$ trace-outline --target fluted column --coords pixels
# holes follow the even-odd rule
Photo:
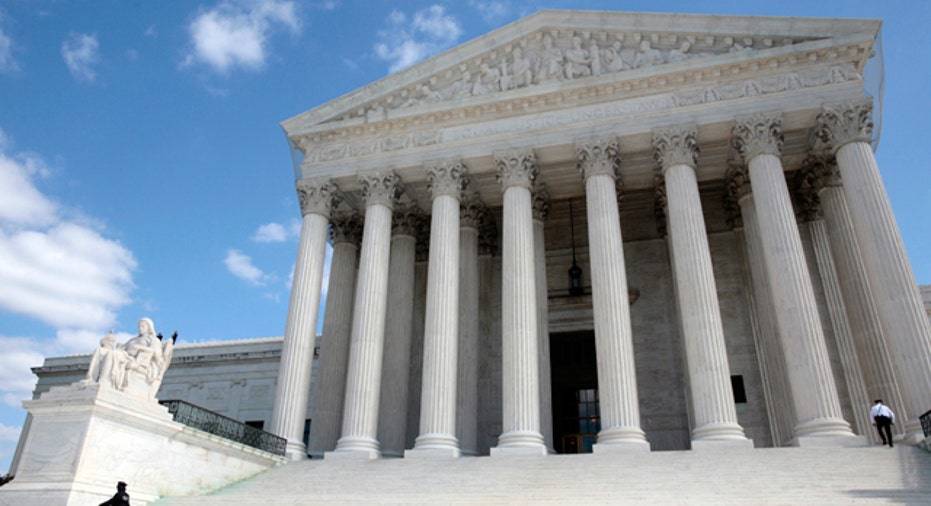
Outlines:
[[[307,459],[306,447],[303,441],[303,432],[309,394],[325,251],[330,211],[337,201],[337,187],[328,180],[298,180],[297,189],[303,217],[297,260],[295,265],[291,295],[277,382],[275,401],[269,431],[287,439],[287,456],[293,460]]]
[[[578,166],[584,178],[586,196],[594,321],[601,422],[601,429],[593,451],[600,452],[628,449],[648,451],[650,446],[641,427],[627,284],[616,187],[620,161],[618,144],[616,138],[583,140],[576,143]]]
[[[904,404],[898,408],[899,418],[905,421],[906,440],[914,443],[923,438],[919,416],[931,407],[931,333],[921,297],[869,140],[872,129],[871,103],[865,100],[825,106],[819,117],[819,137],[833,149],[844,185],[849,209],[873,298],[876,304],[895,370]]]
[[[759,230],[757,215],[746,166],[731,161],[726,176],[728,197],[739,205],[741,223],[744,228],[744,248],[750,280],[751,304],[759,329],[759,335],[755,342],[761,373],[774,446],[784,446],[791,442],[796,419],[794,406],[788,381],[785,357],[778,337],[779,333],[771,288],[763,254],[763,245]]]
[[[818,313],[813,290],[780,158],[782,145],[781,116],[777,114],[759,114],[738,119],[734,129],[734,144],[746,162],[755,199],[765,262],[772,288],[779,331],[785,357],[793,400],[798,421],[794,429],[797,444],[808,444],[813,436],[823,441],[834,436],[838,444],[848,444],[854,440],[849,424],[843,419]]]
[[[459,215],[459,202],[465,182],[465,167],[458,161],[443,161],[425,165],[428,183],[433,198],[427,288],[420,428],[420,434],[416,440],[414,449],[408,455],[428,453],[456,457],[460,455],[459,442],[455,435],[456,423],[459,305],[459,244],[460,236]]]
[[[654,155],[660,165],[665,180],[668,228],[676,283],[680,320],[685,347],[691,393],[694,426],[692,432],[692,449],[698,449],[706,445],[722,443],[752,447],[737,419],[723,330],[714,276],[695,170],[698,151],[696,126],[657,130],[653,132]]]
[[[544,227],[550,208],[549,194],[543,184],[536,184],[532,192],[534,237],[534,255],[536,290],[540,387],[540,412],[541,430],[548,453],[555,453],[553,439],[552,400],[548,314],[548,291]]]
[[[546,454],[546,448],[540,429],[538,340],[533,235],[531,187],[539,172],[535,154],[530,150],[493,153],[497,176],[503,190],[502,281],[502,431],[497,447],[492,450],[492,455],[515,453]]]
[[[389,387],[381,388],[378,423],[378,440],[381,445],[382,456],[397,457],[403,456],[406,443],[408,401],[414,290],[414,276],[416,249],[416,236],[423,222],[423,214],[416,206],[406,205],[395,208],[393,216],[388,282],[387,320],[385,330],[384,358],[381,383]]]
[[[822,156],[810,156],[803,163],[803,190],[814,193],[804,200],[817,203],[823,215],[825,232],[836,274],[839,291],[843,302],[857,360],[856,368],[860,373],[867,405],[871,405],[873,399],[882,398],[888,406],[903,406],[903,402],[895,376],[885,337],[882,330],[881,320],[870,290],[840,177],[836,164]],[[879,440],[870,420],[866,431],[860,431],[874,442]],[[901,434],[905,424],[893,425],[893,433]],[[866,416],[866,409],[855,410],[855,414]]]
[[[486,218],[487,210],[476,194],[463,199],[460,208],[459,321],[458,384],[457,388],[458,394],[456,424],[456,434],[459,440],[462,455],[478,455],[479,370],[480,350],[479,339],[480,327],[479,304],[479,229]]]
[[[327,459],[331,456],[355,456],[365,458],[378,458],[380,445],[376,439],[379,407],[387,299],[387,289],[392,209],[399,190],[399,178],[391,171],[365,174],[359,176],[365,202],[365,216],[363,236],[355,298],[341,436],[334,452],[326,454]]]
[[[317,380],[314,386],[314,401],[308,453],[316,458],[322,457],[324,453],[335,449],[340,434],[352,319],[352,306],[355,287],[358,251],[362,235],[362,220],[359,214],[354,211],[332,214],[330,236],[333,247],[323,326],[323,338],[318,366]]]

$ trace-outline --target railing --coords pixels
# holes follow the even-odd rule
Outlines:
[[[919,417],[922,426],[924,437],[928,437],[931,436],[931,409]]]
[[[274,454],[284,456],[286,452],[286,439],[250,426],[233,419],[180,400],[165,400],[159,402],[168,408],[169,413],[173,415],[174,421],[193,428]]]

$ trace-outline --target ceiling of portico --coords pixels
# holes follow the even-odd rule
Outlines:
[[[501,191],[495,179],[494,151],[518,148],[533,148],[541,166],[541,177],[554,200],[579,195],[584,192],[575,161],[574,140],[612,135],[620,139],[623,183],[627,189],[646,189],[653,185],[652,129],[682,123],[698,124],[700,151],[698,174],[701,181],[720,179],[727,165],[733,118],[759,111],[782,111],[785,141],[783,162],[787,168],[798,164],[808,151],[808,133],[823,102],[863,96],[862,73],[881,22],[874,20],[854,20],[542,11],[283,122],[288,137],[303,154],[302,177],[329,177],[346,192],[358,191],[357,173],[391,168],[401,176],[410,197],[429,210],[423,162],[453,157],[464,161],[483,200],[491,207],[500,205]]]

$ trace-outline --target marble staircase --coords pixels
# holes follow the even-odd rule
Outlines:
[[[294,462],[204,497],[167,497],[153,503],[158,506],[215,505],[229,506],[323,504],[571,504],[766,505],[931,504],[931,454],[911,446],[847,448],[795,448],[686,451],[620,455],[573,455],[476,457],[451,460],[387,459],[370,461],[320,460]]]

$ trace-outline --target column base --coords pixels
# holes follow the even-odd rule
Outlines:
[[[286,445],[286,457],[292,461],[307,460],[308,456],[306,452],[306,448],[303,443],[295,442],[288,441]]]
[[[754,449],[754,444],[753,440],[745,438],[739,439],[709,439],[695,440],[691,441],[691,447],[693,451],[728,450]]]
[[[815,437],[819,438],[824,437],[838,437],[842,438],[855,436],[850,427],[849,423],[842,419],[838,418],[820,418],[800,423],[795,426],[793,431],[797,438]]]
[[[379,445],[378,441],[372,438],[361,436],[349,436],[340,438],[334,451],[325,453],[324,459],[343,459],[341,458],[366,460],[377,459],[380,457]]]
[[[798,436],[790,442],[790,446],[805,448],[834,447],[854,447],[869,446],[868,439],[864,436],[858,436],[852,435],[840,436],[835,435],[821,436],[812,435],[802,436]]]
[[[633,426],[626,427],[613,427],[601,430],[598,434],[597,443],[593,446],[603,446],[624,445],[637,446],[644,445],[649,452],[650,446],[643,431],[639,427]]]

